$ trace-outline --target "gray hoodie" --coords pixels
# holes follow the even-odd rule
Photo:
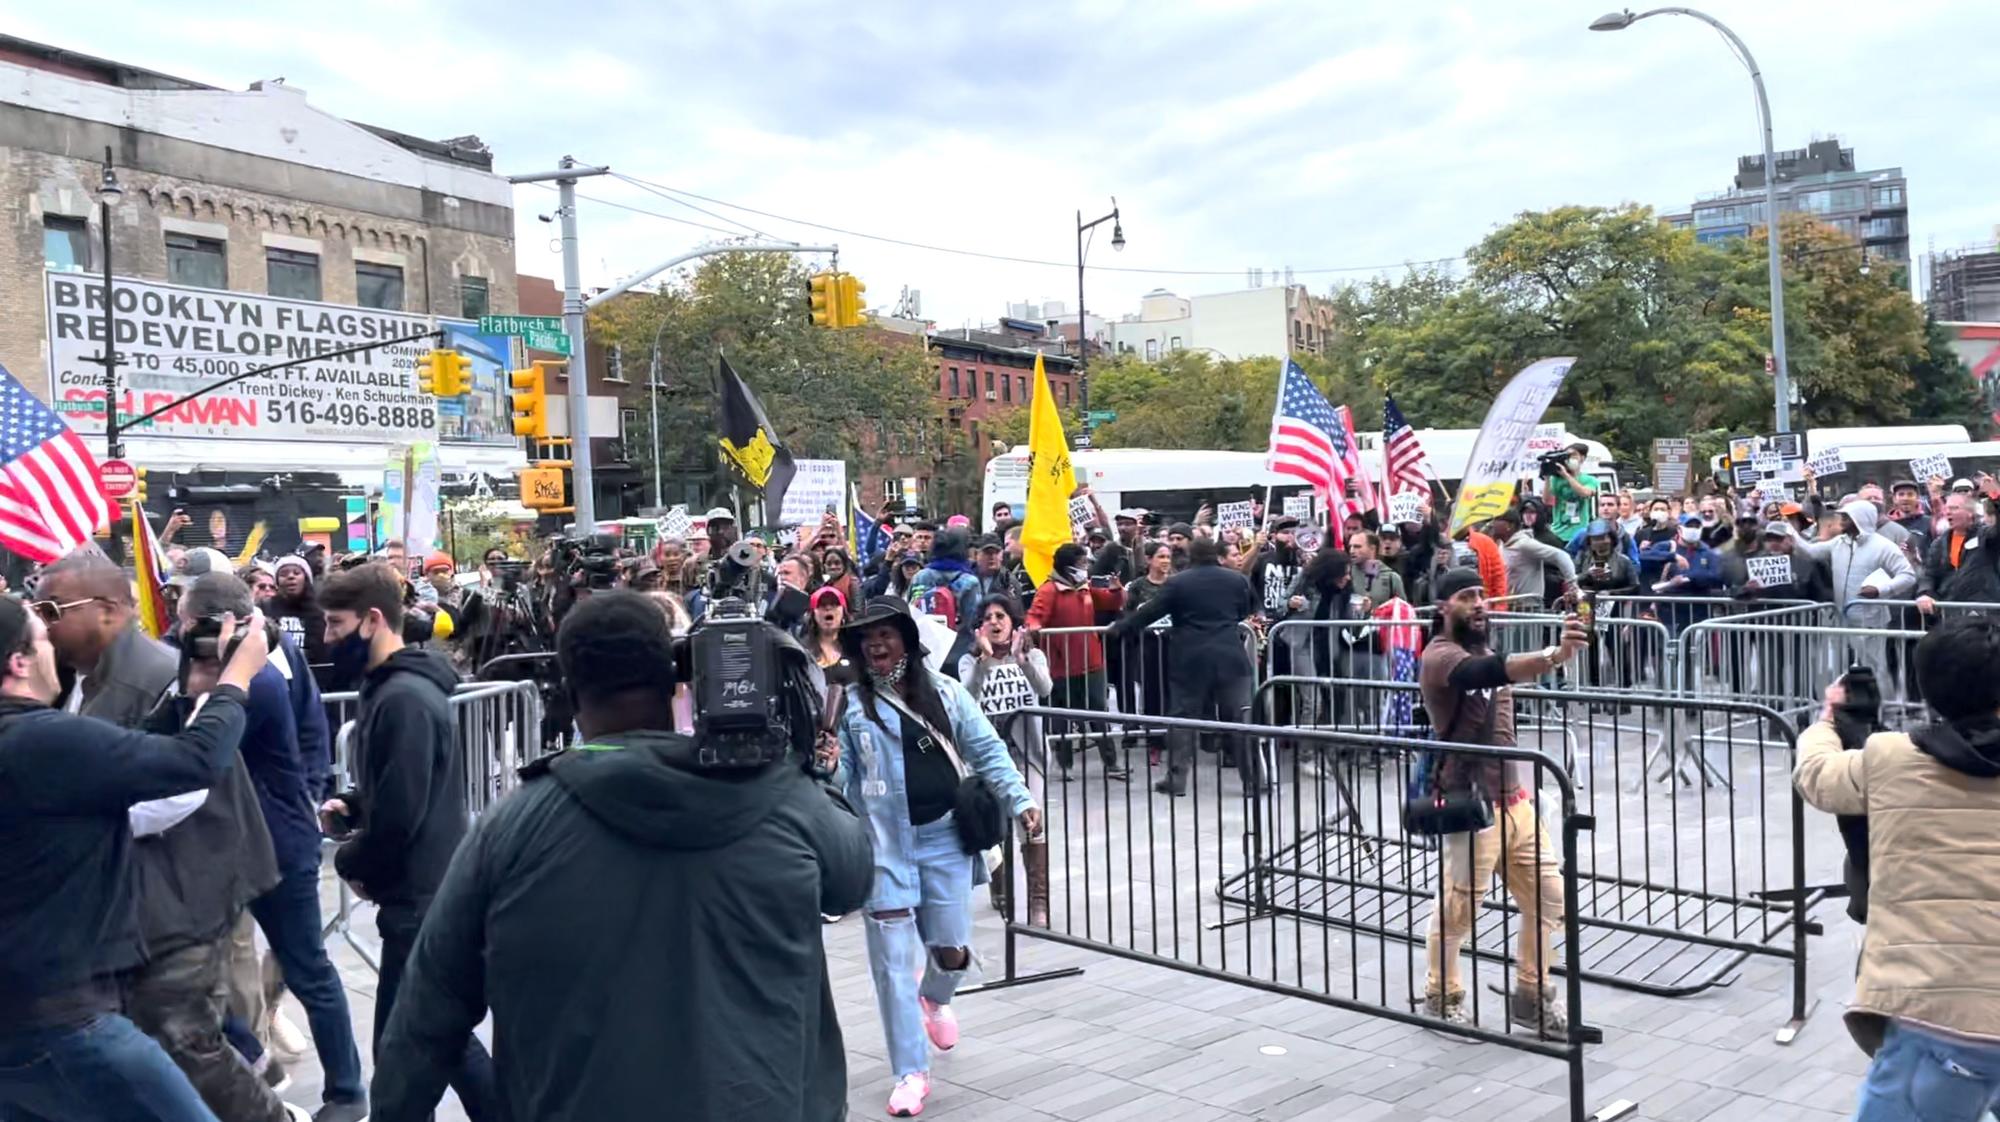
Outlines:
[[[1827,542],[1811,542],[1793,532],[1798,547],[1813,556],[1828,560],[1834,601],[1841,609],[1840,626],[1878,628],[1887,626],[1890,616],[1888,607],[1860,596],[1867,577],[1879,568],[1893,579],[1877,600],[1907,599],[1916,587],[1916,572],[1900,548],[1876,531],[1879,515],[1873,504],[1858,499],[1840,508],[1840,513],[1848,517],[1860,531],[1858,538],[1843,534]]]

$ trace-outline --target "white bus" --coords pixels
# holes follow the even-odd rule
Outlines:
[[[1297,479],[1265,468],[1265,453],[1198,450],[1106,449],[1073,451],[1072,462],[1079,482],[1089,484],[1108,514],[1123,508],[1145,508],[1171,520],[1190,520],[1201,505],[1255,498],[1278,506],[1285,497],[1310,490]],[[1018,519],[1025,506],[1028,471],[1028,448],[1019,445],[987,463],[980,524],[991,531],[995,503],[1009,503]],[[1477,429],[1419,430],[1417,435],[1438,477],[1454,492],[1469,460]],[[1378,485],[1384,476],[1379,433],[1357,433],[1363,466]],[[1587,470],[1615,488],[1616,476],[1607,447],[1585,438]],[[1579,438],[1546,432],[1539,434],[1528,459],[1545,444],[1558,448]]]

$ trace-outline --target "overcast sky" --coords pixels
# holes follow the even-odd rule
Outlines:
[[[426,137],[483,136],[503,172],[542,170],[566,153],[666,187],[862,233],[1056,263],[1073,262],[1075,211],[1096,218],[1116,195],[1130,246],[1114,256],[1105,227],[1090,256],[1089,306],[1117,314],[1155,286],[1186,294],[1245,287],[1245,268],[1292,269],[1315,291],[1407,262],[1454,256],[1521,209],[1632,200],[1671,210],[1728,185],[1736,157],[1760,146],[1750,80],[1721,40],[1696,20],[1660,16],[1613,35],[1585,30],[1609,0],[1448,3],[1426,0],[1007,3],[698,3],[363,0],[182,5],[101,0],[67,7],[0,0],[0,26],[25,37],[229,88],[280,75],[326,112]],[[1901,166],[1909,176],[1913,254],[1991,240],[2000,221],[2000,2],[1986,0],[1708,0],[1758,54],[1772,97],[1779,149],[1837,134],[1865,168]],[[838,240],[842,266],[865,279],[871,305],[892,305],[903,286],[921,290],[924,313],[947,327],[993,320],[1009,301],[1076,300],[1073,264],[1018,264],[911,248],[701,203],[704,209],[792,241]],[[721,235],[589,200],[580,207],[585,282],[602,283]],[[548,190],[517,188],[519,271],[559,278]],[[595,179],[583,194],[738,233],[743,229],[619,180]]]

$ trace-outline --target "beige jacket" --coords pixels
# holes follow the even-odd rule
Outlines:
[[[1827,813],[1868,815],[1870,884],[1867,926],[1854,1002],[1846,1018],[1851,1035],[1871,1056],[1881,1043],[1888,1016],[1955,1032],[2000,1040],[2000,780],[1957,772],[1921,750],[1903,733],[1875,733],[1860,751],[1844,751],[1832,723],[1822,720],[1799,736],[1795,782],[1804,800]]]

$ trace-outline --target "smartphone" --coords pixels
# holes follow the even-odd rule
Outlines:
[[[1094,588],[1110,588],[1111,579],[1109,575],[1090,576],[1089,581],[1090,586]]]

